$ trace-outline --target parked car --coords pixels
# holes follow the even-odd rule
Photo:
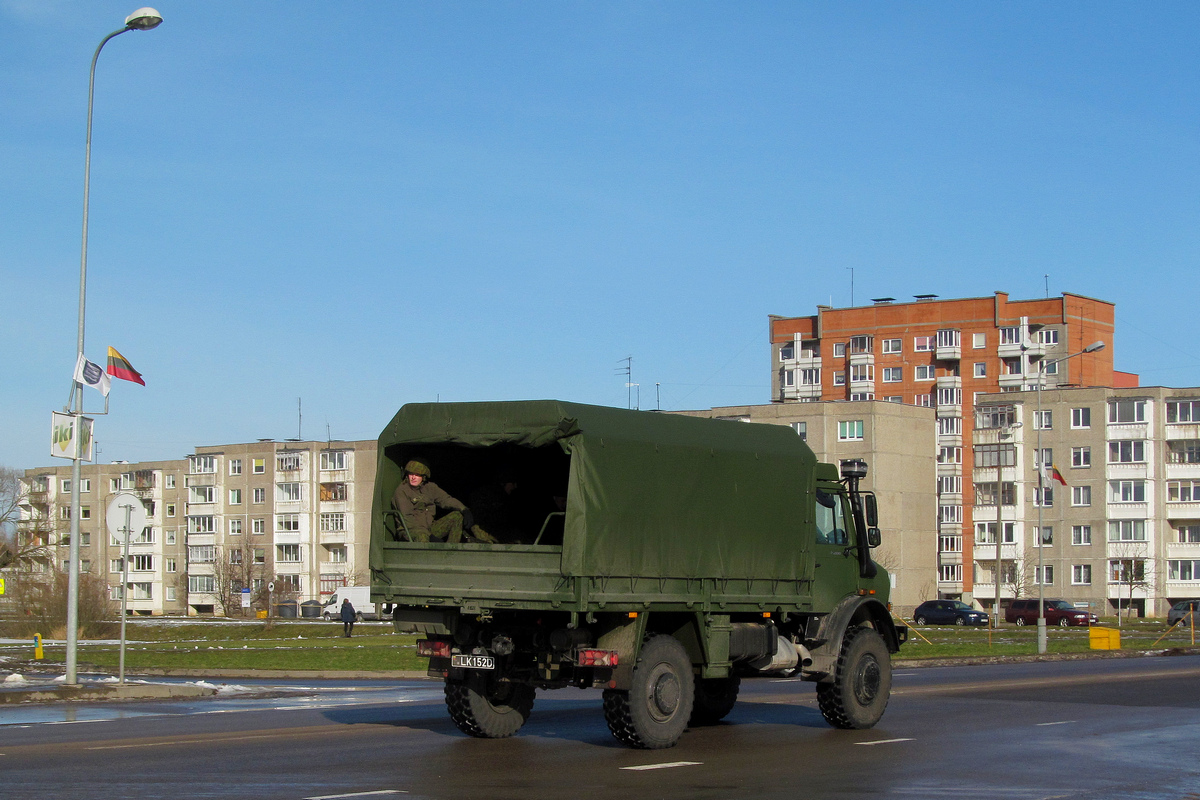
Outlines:
[[[1186,618],[1190,613],[1200,610],[1200,599],[1192,599],[1176,602],[1169,611],[1167,617],[1167,622],[1169,626],[1173,626],[1182,621],[1186,624],[1192,624],[1192,620]]]
[[[1058,625],[1064,627],[1073,625],[1084,626],[1098,623],[1098,617],[1093,613],[1077,608],[1070,602],[1060,599],[1048,599],[1044,601],[1044,613],[1047,625]],[[1005,610],[1005,621],[1020,626],[1028,624],[1036,624],[1039,613],[1039,599],[1017,599]]]
[[[977,610],[962,601],[952,600],[930,600],[919,605],[914,611],[913,618],[917,625],[938,624],[971,625],[988,625],[990,621],[989,615],[985,612]]]

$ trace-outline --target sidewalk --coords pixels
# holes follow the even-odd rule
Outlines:
[[[84,702],[191,698],[214,696],[217,692],[217,687],[209,685],[178,683],[153,683],[138,679],[127,679],[123,685],[114,678],[96,679],[80,679],[76,685],[70,686],[64,684],[61,678],[40,675],[27,678],[19,673],[11,673],[0,679],[0,706],[14,704],[41,702]]]

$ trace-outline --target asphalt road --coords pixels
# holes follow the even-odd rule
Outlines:
[[[746,680],[738,706],[722,725],[689,731],[673,750],[647,752],[621,747],[606,731],[598,691],[539,692],[532,718],[516,738],[478,741],[461,735],[447,717],[436,685],[415,681],[349,687],[331,684],[274,692],[281,696],[117,705],[75,714],[44,708],[43,714],[64,714],[57,722],[0,716],[0,798],[278,798],[389,797],[450,798],[839,798],[1160,798],[1200,800],[1200,657],[1189,656],[898,670],[892,702],[880,726],[870,731],[833,731],[820,717],[811,685],[793,680]]]

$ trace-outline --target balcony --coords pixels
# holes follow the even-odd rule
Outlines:
[[[820,384],[803,384],[805,385],[786,386],[782,387],[780,394],[782,400],[794,400],[802,398],[820,398],[822,391]]]
[[[990,562],[994,563],[996,559],[996,548],[995,544],[983,544],[976,541],[973,546],[973,556],[975,560],[985,563]],[[1004,543],[1001,548],[1001,562],[1014,562],[1018,557],[1019,553],[1018,546],[1014,543]]]
[[[1016,374],[1001,374],[998,379],[998,383],[1002,389],[1015,387],[1019,388],[1024,387],[1027,381],[1027,376],[1018,373]]]

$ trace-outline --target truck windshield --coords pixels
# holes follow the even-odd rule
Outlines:
[[[816,494],[816,512],[815,517],[818,543],[841,545],[847,545],[848,539],[843,508],[840,496],[817,489]]]

